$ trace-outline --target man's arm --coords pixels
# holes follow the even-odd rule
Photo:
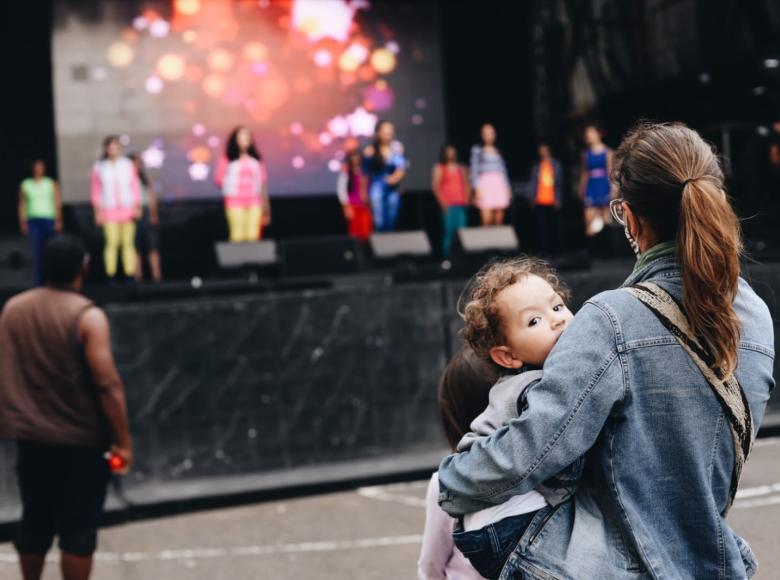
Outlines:
[[[83,313],[79,321],[79,333],[92,379],[98,393],[100,404],[114,435],[114,444],[112,451],[121,456],[126,462],[125,472],[129,471],[132,461],[132,446],[129,428],[124,387],[116,367],[111,349],[109,322],[103,311],[95,306]]]
[[[546,362],[542,380],[527,391],[527,407],[521,415],[490,436],[476,441],[467,451],[446,457],[439,468],[440,506],[451,515],[460,515],[501,503],[512,496],[530,491],[583,456],[595,442],[614,405],[622,399],[624,393],[621,364],[618,358],[614,329],[610,318],[600,307],[588,302],[577,315],[562,336]]]

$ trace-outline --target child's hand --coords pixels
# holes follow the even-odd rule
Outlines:
[[[354,212],[353,208],[349,205],[344,205],[343,208],[344,216],[347,221],[351,221],[354,217]]]

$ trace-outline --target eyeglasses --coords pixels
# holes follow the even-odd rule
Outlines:
[[[626,225],[625,221],[623,203],[626,201],[622,198],[617,198],[610,201],[609,206],[610,211],[613,218],[619,225],[624,226]]]

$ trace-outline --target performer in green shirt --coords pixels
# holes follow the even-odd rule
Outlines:
[[[46,175],[46,166],[43,160],[38,159],[32,163],[32,175],[21,182],[19,192],[18,213],[21,232],[30,236],[33,246],[34,281],[36,286],[43,285],[42,260],[43,251],[47,241],[55,234],[62,232],[62,206],[60,190],[57,182]]]

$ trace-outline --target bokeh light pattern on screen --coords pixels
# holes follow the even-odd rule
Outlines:
[[[61,176],[66,200],[86,200],[88,172],[104,134],[120,133],[129,150],[140,151],[163,197],[170,199],[219,196],[211,175],[229,130],[240,123],[251,128],[267,164],[271,195],[332,192],[344,151],[369,141],[378,119],[391,119],[411,161],[406,188],[426,188],[428,175],[444,136],[437,15],[430,5],[370,3],[366,1],[320,0],[269,1],[176,0],[169,2],[92,3],[72,1],[57,3],[54,40],[55,89]]]

